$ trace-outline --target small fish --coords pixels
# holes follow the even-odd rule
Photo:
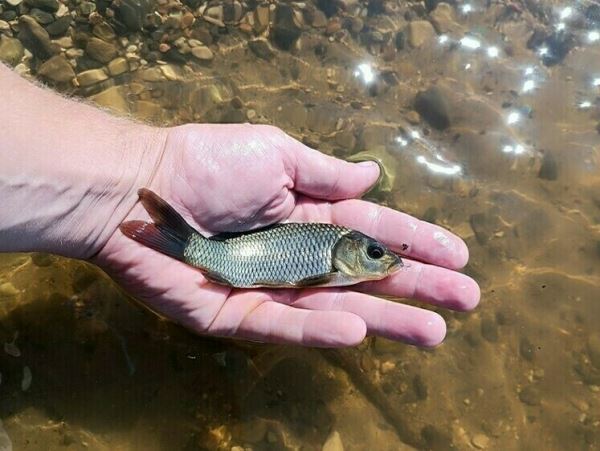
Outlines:
[[[319,223],[282,223],[242,233],[223,233],[207,238],[195,230],[167,203],[150,190],[143,188],[138,191],[140,200],[154,222],[128,221],[121,224],[120,229],[124,235],[146,246],[199,269],[210,281],[237,288],[286,288],[347,286],[365,281],[383,279],[403,266],[402,259],[379,242],[361,233],[338,225]]]

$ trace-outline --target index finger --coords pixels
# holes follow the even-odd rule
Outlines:
[[[392,249],[408,257],[425,262],[452,269],[459,269],[465,266],[468,261],[469,255],[468,248],[462,239],[442,227],[423,221],[404,213],[366,201],[353,199],[330,203],[303,198],[298,200],[298,214],[303,220],[329,222],[344,226],[364,233],[385,244]]]

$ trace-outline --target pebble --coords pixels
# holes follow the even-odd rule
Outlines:
[[[19,38],[26,48],[28,48],[34,55],[42,60],[45,60],[60,52],[59,46],[51,42],[49,34],[35,19],[27,15],[19,17],[19,25],[20,29],[19,34]]]
[[[90,57],[102,63],[108,63],[117,56],[117,50],[114,44],[108,43],[96,37],[93,37],[88,40],[85,51]]]
[[[212,51],[207,47],[203,46],[199,46],[191,49],[191,52],[194,57],[200,60],[205,61],[209,61],[213,59],[214,55]]]
[[[61,49],[67,49],[73,47],[73,41],[71,37],[69,36],[64,36],[64,37],[54,40],[54,44],[55,43],[61,47]]]
[[[116,36],[114,31],[112,27],[108,23],[104,22],[100,22],[94,26],[93,31],[93,35],[107,42],[113,40]]]
[[[100,106],[105,107],[119,113],[126,114],[130,113],[129,105],[125,97],[123,86],[113,86],[97,94],[90,97],[90,100]]]
[[[46,27],[46,31],[48,32],[50,36],[56,37],[61,36],[67,32],[71,24],[72,20],[71,15],[67,15],[57,19]]]
[[[92,69],[80,73],[77,75],[77,79],[80,85],[80,86],[84,87],[92,85],[108,79],[107,75],[103,69]]]
[[[9,23],[3,20],[0,20],[0,31],[9,32],[11,28]]]
[[[151,13],[154,7],[154,0],[121,0],[117,2],[112,3],[117,21],[124,25],[129,31],[139,31],[143,28],[146,16]]]
[[[68,58],[73,59],[82,57],[84,55],[84,51],[82,49],[76,48],[71,48],[66,50],[65,54]]]
[[[11,282],[5,282],[1,284],[0,285],[0,297],[13,297],[19,294],[19,292]]]
[[[46,61],[39,67],[38,72],[39,75],[47,79],[57,83],[64,83],[69,82],[76,76],[71,65],[63,55],[55,55],[55,56]]]
[[[13,342],[5,342],[4,345],[4,351],[6,354],[17,358],[21,356],[21,352],[17,345]]]
[[[39,24],[43,25],[47,25],[53,22],[54,18],[52,14],[37,8],[34,8],[30,10],[29,15],[35,19]]]
[[[486,449],[489,445],[490,440],[488,436],[484,434],[480,433],[481,434],[477,434],[472,438],[471,442],[476,448],[481,449]]]
[[[12,38],[2,35],[0,38],[0,61],[14,67],[20,62],[23,57],[24,53],[23,47],[21,43],[18,39]]]
[[[21,4],[23,0],[6,0],[7,3],[12,6],[17,6]]]
[[[172,65],[168,64],[160,66],[160,69],[167,80],[173,81],[180,80],[181,78],[177,73]]]
[[[268,41],[263,38],[259,38],[254,40],[248,41],[248,45],[251,51],[258,57],[265,60],[269,61],[275,56],[275,52]]]
[[[59,8],[59,4],[58,0],[25,0],[25,2],[29,7],[42,9],[46,11],[52,12],[56,12]]]
[[[301,32],[301,28],[298,22],[298,16],[294,13],[294,9],[289,5],[282,3],[278,3],[275,13],[272,38],[274,43],[281,48],[288,51],[300,36]]]
[[[252,122],[257,119],[257,114],[255,110],[251,109],[250,109],[246,111],[246,116],[249,121]]]
[[[268,6],[258,6],[254,12],[254,28],[255,32],[259,34],[263,32],[268,28],[270,19],[270,12]]]
[[[330,434],[323,445],[322,451],[343,451],[344,449],[343,443],[340,435],[338,431],[334,430]]]
[[[122,57],[119,57],[108,63],[108,68],[110,75],[115,76],[119,75],[128,71],[129,67],[128,63],[126,59]]]
[[[460,30],[462,28],[456,22],[454,16],[454,11],[451,5],[447,3],[441,2],[437,6],[430,14],[429,16],[433,25],[438,33],[442,33],[455,32]]]
[[[415,98],[414,105],[415,109],[421,116],[426,121],[433,127],[439,130],[444,130],[450,126],[449,108],[443,91],[435,85],[426,90],[418,93]]]
[[[537,406],[541,404],[541,395],[539,391],[536,387],[530,385],[521,390],[519,394],[519,399],[525,404],[532,406]]]
[[[434,29],[430,22],[422,20],[417,20],[409,23],[408,28],[408,41],[411,46],[415,48],[418,48],[433,40],[436,34]]]

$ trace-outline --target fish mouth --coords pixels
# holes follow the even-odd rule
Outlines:
[[[396,257],[393,262],[392,262],[388,268],[388,276],[397,272],[403,267],[404,267],[404,264],[402,260],[399,256],[394,256]]]

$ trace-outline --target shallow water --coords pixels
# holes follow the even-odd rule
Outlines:
[[[446,342],[435,350],[424,350],[372,337],[356,349],[332,351],[238,343],[196,337],[143,311],[92,266],[42,255],[0,255],[0,424],[0,449],[4,449],[4,428],[15,449],[188,449],[322,449],[374,449],[595,449],[600,447],[600,134],[600,41],[593,32],[600,29],[600,6],[591,2],[458,3],[429,13],[423,4],[387,1],[355,2],[319,2],[333,17],[304,13],[302,30],[287,50],[271,26],[272,49],[260,59],[247,45],[249,38],[239,23],[199,25],[213,31],[212,62],[153,63],[88,86],[57,85],[55,89],[89,98],[101,106],[165,126],[189,122],[251,122],[272,124],[324,152],[345,158],[377,158],[385,167],[385,177],[368,197],[448,228],[467,241],[472,257],[466,270],[482,287],[482,304],[472,313],[441,312],[450,325]],[[155,34],[117,32],[131,41],[156,39]],[[35,74],[37,64],[26,56],[20,72]],[[553,38],[529,39],[536,27],[555,34]],[[415,113],[415,97],[435,85],[422,104]],[[90,27],[84,19],[72,28],[90,34]],[[287,4],[310,12],[313,2]],[[418,20],[433,20],[439,32],[432,31]],[[347,5],[347,12],[339,11],[327,5]]]

